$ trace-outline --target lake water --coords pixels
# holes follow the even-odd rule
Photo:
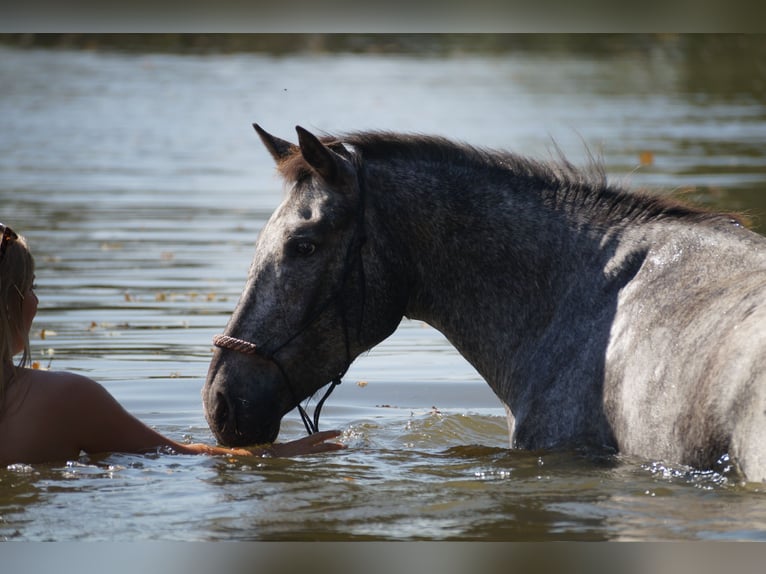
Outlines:
[[[32,335],[34,358],[43,367],[80,372],[98,380],[135,415],[174,439],[213,442],[201,409],[200,392],[211,355],[211,337],[223,329],[242,289],[257,233],[284,193],[270,159],[250,126],[255,120],[275,135],[294,140],[294,125],[328,131],[379,129],[424,132],[545,157],[555,154],[554,141],[576,163],[587,161],[588,150],[602,157],[611,177],[713,207],[746,212],[758,232],[766,232],[766,71],[736,39],[708,43],[669,37],[598,52],[560,44],[489,54],[467,52],[443,55],[322,53],[185,55],[0,48],[0,219],[27,237],[36,257],[40,308]],[[731,477],[625,457],[595,460],[580,453],[509,452],[503,408],[484,382],[436,330],[407,319],[391,338],[356,361],[323,410],[322,427],[342,429],[343,453],[278,460],[116,454],[61,463],[0,469],[0,539],[35,541],[242,540],[766,540],[766,495],[761,484],[740,484]],[[305,431],[295,411],[284,419],[280,441],[298,438]]]

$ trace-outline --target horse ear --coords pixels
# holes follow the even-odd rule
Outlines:
[[[260,137],[263,143],[276,162],[279,163],[288,156],[297,151],[297,146],[289,142],[271,135],[261,128],[258,124],[254,123],[253,127]]]
[[[315,136],[300,126],[296,126],[296,130],[298,134],[300,150],[307,163],[328,183],[337,183],[339,176],[343,173],[341,163],[343,160],[340,156],[325,145]]]

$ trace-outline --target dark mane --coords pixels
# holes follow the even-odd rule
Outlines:
[[[450,169],[479,170],[498,173],[507,179],[509,173],[524,180],[524,188],[539,190],[546,198],[546,202],[563,209],[582,212],[594,222],[613,222],[646,221],[671,218],[701,222],[717,220],[724,217],[741,222],[738,216],[710,211],[672,199],[645,192],[633,191],[609,183],[602,163],[592,158],[586,168],[579,168],[570,163],[559,150],[559,159],[551,161],[537,160],[509,152],[477,147],[467,144],[455,142],[443,137],[380,131],[347,133],[341,136],[324,136],[320,140],[343,153],[343,145],[351,146],[362,161],[405,161],[422,164],[447,165]],[[278,170],[286,180],[298,181],[310,175],[311,171],[296,147],[296,153],[281,163]]]

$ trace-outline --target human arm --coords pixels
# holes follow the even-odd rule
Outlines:
[[[292,456],[325,452],[342,449],[343,445],[327,441],[338,436],[340,431],[326,431],[285,443],[277,443],[246,448],[230,448],[201,444],[186,444],[177,442],[153,430],[127,411],[104,387],[89,378],[63,372],[58,390],[57,409],[59,422],[49,435],[65,438],[79,449],[89,453],[112,452],[126,452],[143,453],[166,447],[182,454],[232,455],[243,456]]]
[[[284,443],[277,443],[260,445],[244,448],[232,448],[208,445],[199,443],[193,444],[183,444],[177,443],[172,448],[178,452],[189,454],[200,454],[219,455],[226,454],[244,456],[261,456],[288,457],[307,454],[313,454],[344,449],[345,445],[335,442],[326,442],[340,435],[340,431],[331,430],[318,432],[302,438]]]

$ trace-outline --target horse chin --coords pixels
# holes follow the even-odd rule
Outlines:
[[[280,429],[280,425],[281,419],[272,424],[265,426],[260,425],[256,428],[242,430],[219,437],[221,444],[231,447],[244,447],[269,443],[273,443],[277,439]]]

